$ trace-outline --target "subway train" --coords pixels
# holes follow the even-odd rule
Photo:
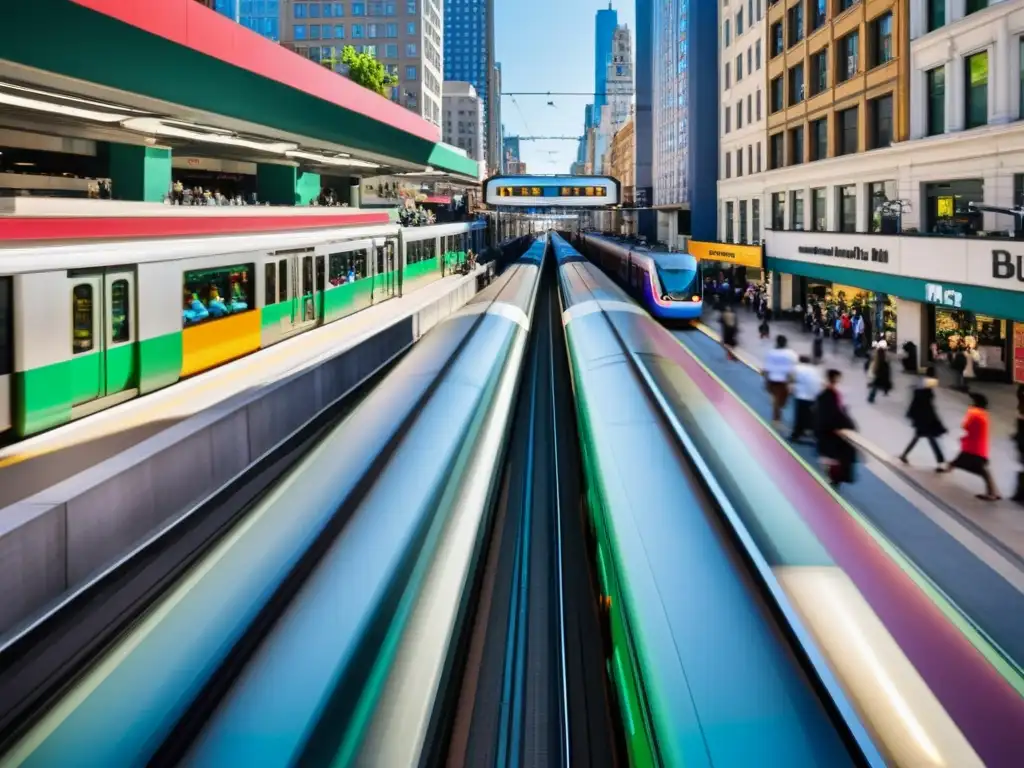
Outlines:
[[[420,287],[456,268],[471,247],[478,254],[486,243],[487,223],[481,221],[408,228],[389,223],[273,233],[0,248],[0,436],[6,439],[26,437],[158,389]]]
[[[703,284],[699,261],[689,254],[674,252],[658,252],[620,239],[584,232],[577,241],[578,248],[588,259],[600,267],[643,305],[652,316],[664,320],[694,320],[700,318],[703,310]]]

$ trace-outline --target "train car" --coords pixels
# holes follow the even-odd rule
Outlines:
[[[689,254],[674,252],[658,252],[627,241],[585,232],[577,240],[578,247],[586,257],[599,266],[642,304],[652,316],[664,320],[694,320],[700,318],[703,310],[703,284],[699,261]]]
[[[204,237],[194,236],[0,248],[0,434],[5,438],[28,436],[158,389],[424,285],[458,268],[470,248],[479,253],[485,245],[487,223],[477,221],[410,228],[391,223]]]

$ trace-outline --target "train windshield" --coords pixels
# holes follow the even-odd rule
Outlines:
[[[657,272],[664,291],[670,300],[683,301],[699,300],[701,292],[701,282],[698,268],[695,263],[693,266],[657,266]]]

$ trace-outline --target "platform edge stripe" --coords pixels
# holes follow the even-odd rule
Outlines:
[[[793,457],[810,473],[814,476],[842,507],[871,537],[885,553],[964,636],[970,643],[1020,695],[1024,698],[1024,673],[984,634],[976,626],[947,594],[896,545],[892,542],[868,519],[825,483],[815,469],[786,442],[777,436],[765,421],[744,399],[740,397],[691,350],[678,339],[674,340],[706,371],[708,375],[733,396],[754,418],[758,420]],[[761,368],[745,363],[759,374]],[[712,334],[704,333],[713,338]]]

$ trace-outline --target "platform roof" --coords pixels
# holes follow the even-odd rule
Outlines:
[[[0,32],[0,79],[137,108],[166,119],[189,121],[268,140],[297,142],[304,151],[344,152],[391,169],[442,171],[465,178],[477,178],[478,163],[439,141],[439,129],[408,110],[190,0],[35,0],[5,4]]]

